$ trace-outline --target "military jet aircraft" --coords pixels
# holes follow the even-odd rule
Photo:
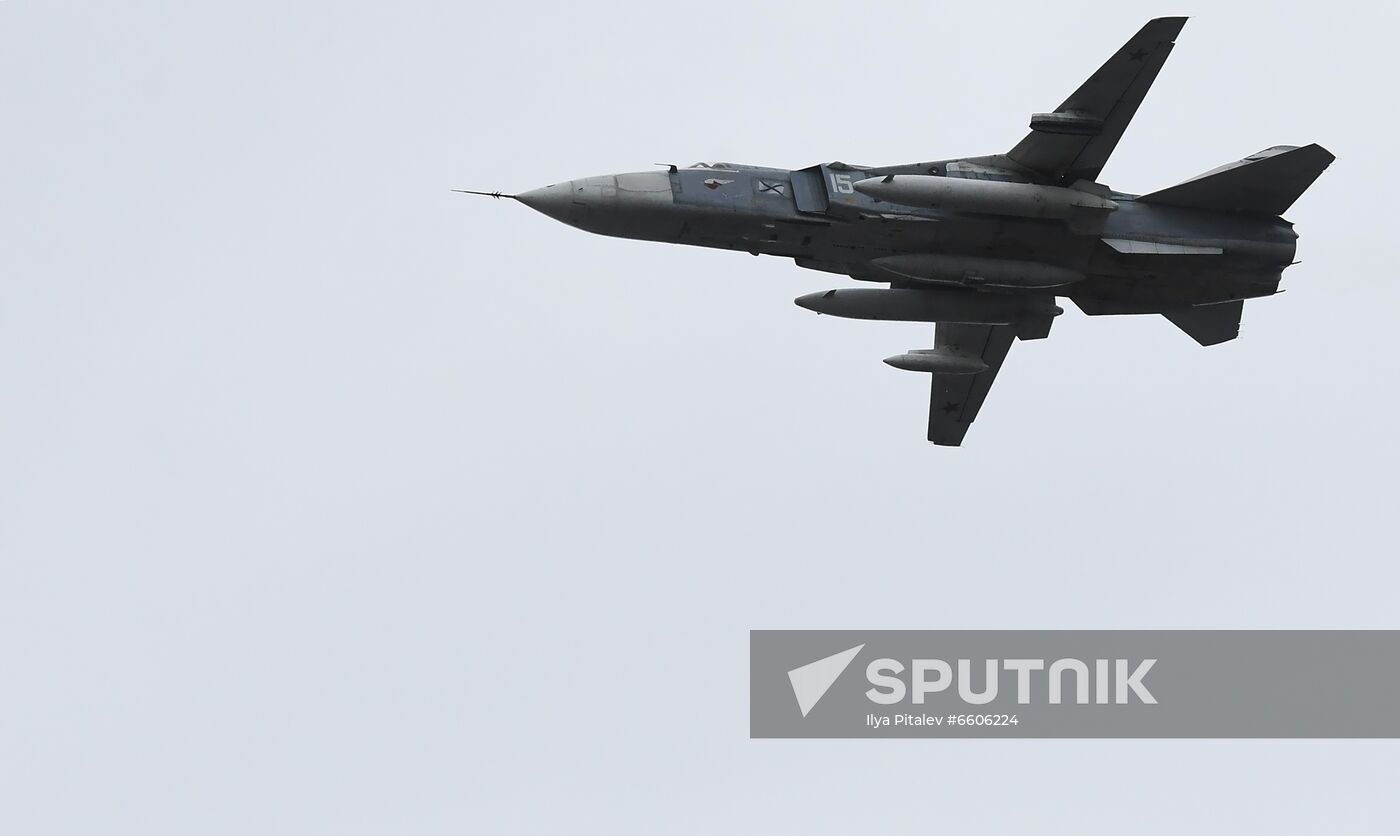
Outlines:
[[[795,303],[817,313],[849,318],[936,323],[934,344],[885,359],[894,368],[930,374],[932,386],[927,438],[937,445],[958,446],[976,417],[1014,340],[1045,339],[1064,296],[1089,315],[1160,314],[1205,347],[1236,338],[1245,299],[1273,295],[1295,254],[1297,235],[1281,216],[1335,158],[1319,145],[1275,146],[1163,190],[1140,196],[1121,193],[1095,181],[1173,48],[1186,18],[1169,16],[1148,22],[1055,110],[1030,117],[1030,133],[1006,154],[877,167],[832,163],[794,170],[722,163],[576,179],[515,195],[473,192],[512,199],[575,227],[604,235],[735,250],[795,259],[797,266],[834,273],[885,287],[833,289],[800,297]]]

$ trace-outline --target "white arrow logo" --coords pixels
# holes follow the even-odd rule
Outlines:
[[[863,644],[788,671],[788,675],[803,718],[807,716],[810,711],[863,648]]]

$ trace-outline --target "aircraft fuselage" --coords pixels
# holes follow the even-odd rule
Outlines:
[[[947,172],[947,163],[860,170],[839,164],[795,171],[753,166],[719,165],[599,176],[564,182],[517,196],[522,202],[565,223],[597,234],[793,258],[798,265],[896,286],[963,287],[1004,292],[1069,296],[1087,308],[1190,305],[1272,295],[1277,289],[1281,272],[1294,258],[1297,237],[1290,224],[1280,218],[1204,211],[1140,203],[1131,195],[1099,190],[1113,209],[1086,211],[1079,217],[1041,218],[982,212],[957,211],[939,205],[891,202],[864,194],[854,186],[861,181],[911,172]],[[884,265],[896,255],[975,258],[969,269],[933,270],[918,274],[891,270]],[[976,265],[995,267],[998,262],[1008,264],[1010,273],[1029,263],[1062,269],[1056,280],[1018,282],[1015,274],[987,276]],[[930,175],[956,178],[953,172]]]

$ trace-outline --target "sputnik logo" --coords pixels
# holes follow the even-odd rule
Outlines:
[[[810,711],[825,694],[863,648],[863,644],[788,671],[788,676],[803,717],[807,716]]]

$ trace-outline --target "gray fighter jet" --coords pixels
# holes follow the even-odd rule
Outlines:
[[[895,368],[932,375],[928,439],[938,445],[958,446],[977,415],[1014,340],[1045,339],[1064,296],[1089,315],[1160,314],[1205,347],[1236,338],[1245,299],[1277,294],[1283,269],[1293,262],[1297,236],[1282,215],[1335,158],[1321,146],[1275,146],[1161,191],[1139,196],[1121,193],[1095,181],[1164,63],[1186,19],[1172,16],[1148,23],[1054,111],[1032,115],[1029,134],[1006,154],[879,167],[832,163],[794,170],[722,163],[576,179],[508,197],[577,228],[605,235],[726,249],[791,258],[801,267],[841,274],[880,287],[835,289],[799,297],[796,304],[819,313],[852,318],[936,323],[933,348],[913,349],[884,361]]]

